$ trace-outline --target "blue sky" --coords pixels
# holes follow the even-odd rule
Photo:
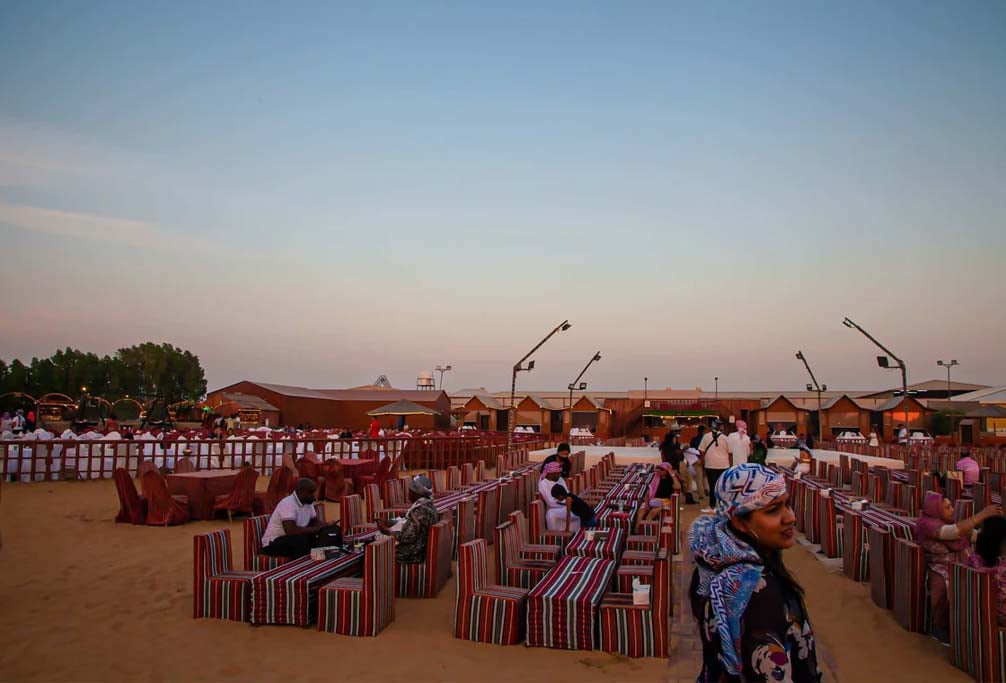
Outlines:
[[[322,387],[361,384],[383,372],[404,387],[437,362],[456,366],[447,386],[507,386],[510,365],[561,319],[575,325],[544,348],[523,387],[564,387],[597,348],[605,357],[587,377],[595,389],[649,386],[719,386],[732,389],[801,387],[806,379],[792,352],[802,347],[823,380],[838,388],[888,386],[897,379],[876,369],[871,345],[839,323],[848,314],[906,358],[913,381],[942,376],[935,359],[956,357],[960,380],[1006,383],[1003,258],[1006,248],[1006,5],[1000,2],[778,3],[85,3],[5,2],[0,8],[0,281],[0,358],[42,356],[66,344],[103,352],[149,339],[171,341],[201,355],[212,388],[244,377]]]

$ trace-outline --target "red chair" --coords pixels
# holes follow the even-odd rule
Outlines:
[[[281,499],[287,495],[294,475],[287,467],[275,468],[272,474],[266,492],[255,492],[253,508],[255,514],[271,514]]]
[[[490,488],[479,492],[477,498],[477,515],[476,532],[478,536],[490,543],[494,543],[494,531],[499,519],[498,515],[499,509],[498,505],[499,487],[494,485]]]
[[[143,494],[146,498],[148,511],[145,522],[148,525],[156,525],[165,526],[187,522],[190,518],[188,510],[188,497],[181,495],[170,495],[164,477],[158,472],[146,472],[141,479]]]
[[[563,549],[575,533],[570,531],[552,531],[547,529],[544,507],[544,503],[539,499],[532,501],[530,505],[529,524],[529,533],[531,544],[559,545]]]
[[[529,560],[521,559],[519,555],[520,544],[517,527],[510,521],[506,521],[495,528],[495,536],[497,563],[497,577],[501,584],[508,586],[532,589],[553,566],[556,562],[547,560]]]
[[[651,587],[650,605],[634,605],[632,593],[607,592],[602,600],[599,611],[600,633],[600,649],[605,652],[621,654],[628,657],[668,657],[668,616],[670,596],[670,576],[671,558],[668,549],[660,549],[653,569],[654,577]]]
[[[116,523],[144,524],[147,514],[147,503],[146,498],[139,495],[132,479],[124,468],[116,468],[113,473],[120,504],[120,510],[115,519]]]
[[[397,458],[395,458],[393,463],[389,472],[389,478],[393,479],[397,479],[399,476],[400,470],[404,460],[404,454],[399,454]]]
[[[144,460],[139,463],[137,470],[137,477],[138,479],[142,477],[142,475],[148,471],[159,471],[156,465],[152,461],[148,460]]]
[[[376,473],[372,475],[363,475],[358,478],[362,487],[372,483],[381,486],[390,474],[391,464],[390,458],[384,458],[380,460]]]
[[[376,530],[376,526],[368,515],[362,498],[359,494],[343,495],[339,502],[340,506],[340,524],[343,537],[355,534],[366,533]]]
[[[396,574],[394,544],[394,539],[386,536],[366,546],[364,553],[363,578],[341,578],[320,587],[318,597],[318,627],[320,631],[352,636],[375,636],[394,620],[394,599]]]
[[[242,512],[250,516],[254,514],[255,489],[258,473],[251,467],[242,467],[235,479],[232,490],[229,494],[222,494],[215,497],[214,506],[214,513],[223,510],[227,512],[228,520],[232,521],[234,512]]]
[[[452,522],[443,520],[430,526],[427,537],[426,558],[422,563],[397,563],[397,574],[396,597],[435,598],[450,577],[453,540]]]
[[[296,464],[297,470],[300,478],[305,478],[310,479],[315,482],[317,490],[317,496],[324,499],[325,493],[325,478],[320,465],[305,459],[300,459]]]
[[[460,546],[473,540],[476,538],[476,528],[475,507],[476,499],[473,497],[468,497],[461,500],[455,508],[454,515],[454,519],[455,537],[454,541],[453,556],[457,559]]]
[[[256,572],[241,572],[232,570],[230,531],[225,529],[194,536],[194,576],[193,617],[224,619],[236,621],[248,621],[250,616],[251,579]]]
[[[454,626],[454,637],[466,640],[504,645],[522,643],[525,620],[527,589],[490,584],[487,579],[487,544],[482,538],[461,545],[459,549],[457,592]]]
[[[346,478],[343,465],[337,459],[332,459],[325,462],[322,467],[322,471],[325,483],[325,499],[334,502],[341,500],[342,496],[353,493],[353,484],[351,479]]]
[[[528,521],[521,510],[511,512],[508,516],[508,520],[513,523],[517,530],[518,556],[522,559],[558,561],[562,549],[560,545],[537,544],[528,543]]]
[[[183,457],[175,461],[175,466],[174,473],[188,473],[196,471],[195,467],[191,460],[187,457]]]
[[[382,487],[382,496],[384,503],[387,508],[403,508],[407,509],[409,507],[408,496],[408,480],[396,477],[389,477],[384,483]]]

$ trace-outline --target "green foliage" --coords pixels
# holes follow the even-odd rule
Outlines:
[[[163,396],[170,402],[182,400],[197,401],[206,395],[206,384],[204,372],[196,355],[166,343],[158,344],[148,342],[118,350],[114,356],[100,356],[69,348],[57,351],[48,358],[33,358],[29,366],[16,359],[7,364],[0,360],[0,394],[12,391],[24,392],[38,398],[47,393],[58,392],[77,398],[85,386],[87,392],[113,401],[127,395],[141,399],[145,397]]]
[[[933,435],[940,436],[945,436],[954,434],[960,421],[963,416],[963,412],[950,410],[940,410],[932,415],[930,424]]]

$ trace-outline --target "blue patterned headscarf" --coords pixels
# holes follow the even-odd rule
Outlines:
[[[766,507],[786,492],[785,480],[782,476],[759,464],[747,463],[728,468],[720,477],[715,488],[719,502],[715,516],[701,517],[694,522],[689,533],[690,550],[696,560],[699,574],[698,596],[708,600],[712,609],[721,643],[723,666],[730,675],[739,676],[741,672],[741,620],[752,595],[760,582],[763,569],[763,561],[755,549],[728,529],[731,517],[746,514]]]

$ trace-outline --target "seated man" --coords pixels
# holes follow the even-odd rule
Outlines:
[[[427,476],[419,475],[410,480],[408,495],[411,506],[407,512],[400,531],[396,531],[384,520],[377,520],[378,528],[382,533],[393,536],[396,540],[396,560],[400,563],[420,563],[425,561],[427,540],[429,528],[441,519],[432,498],[432,482]]]
[[[597,524],[594,510],[590,505],[574,494],[570,493],[561,484],[555,484],[551,490],[551,495],[556,501],[565,505],[568,512],[567,517],[568,521],[573,514],[580,519],[580,528],[596,528]]]
[[[980,481],[980,466],[978,462],[973,459],[968,451],[962,451],[960,459],[956,462],[956,469],[963,472],[963,484],[967,486],[972,486]]]
[[[262,538],[262,554],[293,559],[309,555],[311,548],[342,544],[341,531],[338,524],[327,526],[315,516],[314,508],[316,485],[312,479],[303,478],[298,480],[294,492],[280,501],[272,514]]]
[[[561,476],[564,480],[569,478],[571,469],[572,462],[570,457],[571,451],[570,447],[568,443],[560,443],[555,454],[550,455],[543,460],[543,467],[549,463],[556,462],[561,466]]]

